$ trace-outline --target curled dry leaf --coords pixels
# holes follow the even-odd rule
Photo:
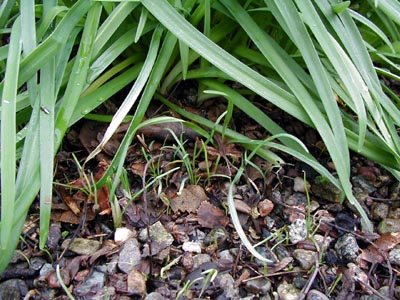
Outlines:
[[[234,202],[235,207],[238,212],[241,212],[250,215],[252,211],[251,207],[245,203],[245,202],[241,200],[235,199]]]
[[[210,228],[221,227],[225,227],[229,222],[229,218],[225,215],[224,211],[217,207],[207,202],[202,202],[202,203],[197,212],[198,216],[198,220],[199,224],[203,227]]]
[[[385,261],[385,257],[389,251],[395,247],[396,245],[400,243],[400,232],[396,232],[392,233],[384,233],[372,244],[365,249],[361,250],[360,258],[365,261],[376,264],[379,264]]]
[[[171,209],[175,212],[179,211],[184,212],[195,212],[203,201],[208,201],[208,198],[203,189],[203,188],[197,185],[190,185],[183,189],[180,195],[177,196],[170,201]]]
[[[111,209],[109,201],[109,192],[108,188],[105,184],[102,188],[97,190],[97,200],[100,210],[100,215],[109,214],[111,213]],[[108,169],[109,165],[105,160],[101,160],[98,165],[97,171],[93,175],[94,180],[95,182],[99,181]],[[83,188],[88,186],[87,180],[82,177],[69,183],[72,186],[79,188]],[[72,210],[71,205],[71,203],[67,202],[67,204],[75,214],[78,214],[75,207]],[[84,194],[79,191],[75,194],[80,196],[76,198],[79,198]],[[92,199],[87,199],[90,200]]]

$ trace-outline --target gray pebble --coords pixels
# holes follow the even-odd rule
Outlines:
[[[240,299],[238,286],[237,288],[235,285],[235,281],[233,277],[228,273],[224,273],[217,276],[216,280],[216,284],[222,288],[224,292],[224,296],[228,299]]]
[[[166,247],[170,246],[173,243],[174,239],[172,235],[167,231],[160,221],[158,221],[150,226],[149,229],[152,242],[156,242],[160,244],[162,244]],[[147,228],[145,228],[140,232],[139,236],[139,240],[145,242],[147,239]]]
[[[389,259],[390,263],[395,265],[400,266],[400,248],[393,248],[389,253]]]
[[[271,282],[268,280],[264,278],[258,278],[256,279],[247,281],[245,284],[245,289],[249,292],[255,294],[267,294],[271,287]]]
[[[148,294],[145,298],[145,300],[164,300],[167,299],[163,297],[160,293],[156,292],[152,292]]]
[[[118,262],[118,266],[120,270],[127,274],[137,266],[141,261],[141,254],[139,246],[139,244],[136,238],[132,238],[128,240],[127,240],[120,250]]]
[[[285,281],[284,281],[277,287],[277,291],[280,300],[295,300],[299,299],[299,298],[302,293],[299,289],[298,289],[292,284],[290,284]]]
[[[313,289],[309,291],[307,295],[306,300],[329,300],[329,299],[326,295],[319,291],[314,289]]]
[[[75,238],[70,245],[70,239],[65,239],[61,246],[62,249],[69,247],[68,249],[78,254],[83,255],[88,255],[92,254],[97,251],[100,247],[100,242],[96,240],[81,238]]]
[[[306,270],[310,270],[315,264],[317,257],[316,258],[316,253],[313,251],[301,249],[295,249],[293,252],[293,256],[299,264],[302,269]]]
[[[291,243],[296,244],[301,241],[303,241],[306,239],[307,235],[306,220],[304,219],[296,219],[293,223],[289,225],[289,231],[288,233]]]
[[[379,224],[377,229],[379,234],[386,233],[396,232],[400,231],[400,219],[388,218],[384,219],[379,223]]]
[[[23,299],[26,294],[27,294],[28,290],[28,288],[24,280],[18,279],[11,279],[6,281],[5,281],[0,284],[0,299],[3,300],[8,300]]]
[[[211,262],[211,258],[210,255],[206,254],[198,254],[193,256],[193,269],[195,269],[197,268],[204,263]]]
[[[92,296],[94,292],[94,294],[103,293],[103,289],[106,278],[106,267],[104,266],[99,266],[100,271],[93,271],[92,273],[81,285],[74,289],[74,293],[78,296]]]
[[[375,220],[379,220],[379,221],[384,219],[388,216],[389,210],[389,205],[385,203],[374,202],[372,205],[371,210],[371,214],[373,219]]]
[[[338,239],[335,245],[335,249],[337,253],[339,258],[347,262],[354,262],[356,259],[358,255],[360,249],[357,243],[356,239],[353,234],[349,233],[347,233],[338,238]]]
[[[358,176],[360,175],[352,177],[352,182],[355,187],[359,187],[360,188],[369,194],[370,194],[376,191],[376,188],[372,185],[362,176]]]

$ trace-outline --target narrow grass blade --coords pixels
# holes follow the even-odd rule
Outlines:
[[[9,19],[9,16],[13,7],[15,6],[15,0],[3,0],[1,5],[0,8],[0,28],[3,28]]]
[[[97,57],[95,61],[91,64],[90,69],[88,76],[88,83],[93,82],[99,75],[103,73],[106,68],[110,66],[112,62],[114,62],[116,58],[134,42],[134,37],[135,29],[131,29],[124,34],[119,37],[119,38]]]
[[[147,57],[142,69],[136,81],[131,90],[122,104],[118,110],[115,114],[112,122],[111,122],[98,146],[93,150],[87,158],[86,161],[88,161],[97,155],[112,136],[118,127],[129,112],[132,107],[136,101],[140,94],[147,81],[152,70],[156,59],[163,30],[162,27],[159,27],[154,31],[153,36]]]
[[[56,138],[55,142],[56,148],[60,144],[67,129],[83,88],[85,86],[91,59],[94,41],[98,27],[102,7],[100,3],[95,3],[95,5],[90,9],[86,18],[85,26],[82,37],[81,42],[71,74],[70,79],[63,98],[61,105],[58,110],[55,123],[55,134]]]
[[[1,160],[1,221],[0,236],[1,250],[6,250],[9,245],[9,241],[11,233],[15,234],[13,227],[16,193],[16,183],[15,179],[16,165],[16,130],[15,126],[16,122],[16,111],[17,85],[19,72],[19,66],[21,50],[21,29],[20,18],[15,21],[12,29],[4,81],[4,87],[1,100],[1,141],[1,150],[0,154]]]
[[[53,161],[55,145],[54,144],[54,109],[56,100],[55,97],[55,58],[53,58],[41,69],[40,96],[41,105],[40,122],[40,175],[41,179],[40,196],[40,228],[39,247],[43,249],[47,240],[49,229],[52,199],[53,189]]]
[[[157,3],[151,0],[141,0],[142,3],[163,25],[191,48],[217,67],[233,78],[257,93],[264,98],[269,100],[279,106],[284,106],[290,114],[307,123],[311,123],[304,111],[293,95],[289,93],[274,83],[253,70],[241,62],[217,45],[212,42],[195,28],[187,21],[165,0],[159,0]]]
[[[316,89],[323,104],[326,115],[336,140],[341,146],[338,150],[339,150],[345,161],[349,161],[348,149],[346,138],[341,116],[332,87],[329,81],[327,70],[324,68],[312,41],[302,20],[294,5],[291,1],[283,0],[285,1],[277,1],[269,2],[273,12],[278,13],[277,9],[286,23],[285,27],[288,33],[299,49],[315,84]],[[361,136],[365,135],[365,131],[366,125],[361,122],[360,120],[360,126],[363,130],[363,132],[359,131]],[[318,128],[320,124],[314,121]],[[364,139],[360,139],[361,144]],[[364,122],[365,124],[365,115],[364,117]]]
[[[139,102],[132,121],[116,154],[114,157],[110,167],[98,183],[99,186],[103,185],[111,174],[116,174],[117,179],[121,175],[127,151],[135,135],[137,128],[144,118],[147,108],[154,96],[156,90],[170,60],[172,54],[178,40],[171,33],[167,33],[163,41],[163,43],[156,61],[149,77],[145,88]]]
[[[395,50],[391,42],[384,32],[375,24],[367,18],[353,10],[349,10],[349,14],[353,17],[352,18],[368,27],[373,32],[383,40],[384,42],[390,49],[394,54]]]
[[[50,9],[43,12],[43,16],[37,30],[37,36],[38,40],[42,40],[46,31],[48,30],[50,26],[52,26],[53,22],[57,16],[69,10],[68,9],[68,8],[64,6],[55,6],[50,8]],[[46,5],[46,4],[51,1],[47,1],[42,5]]]
[[[37,42],[36,39],[36,30],[34,10],[34,1],[30,0],[23,3],[25,4],[21,6],[21,25],[24,29],[22,32],[22,43],[23,53],[25,57],[29,55],[36,47]],[[37,74],[35,74],[27,81],[27,88],[29,92],[29,97],[32,108],[34,106],[39,92],[37,85]]]
[[[241,225],[237,211],[235,205],[233,195],[234,186],[239,180],[244,171],[244,165],[238,171],[235,177],[229,187],[228,191],[227,200],[229,209],[229,213],[233,224],[240,239],[247,249],[253,256],[266,264],[273,264],[273,261],[266,258],[259,253],[250,242],[248,238]]]
[[[389,17],[395,22],[399,25],[400,25],[400,5],[399,1],[395,0],[380,0],[378,1],[377,2],[377,7],[380,9]]]
[[[47,61],[51,57],[57,54],[66,41],[66,37],[68,37],[77,24],[87,12],[93,4],[93,1],[79,0],[69,9],[67,13],[50,36],[31,53],[21,61],[20,68],[20,74],[18,84],[20,86],[33,76]]]
[[[139,21],[136,32],[134,40],[136,44],[142,35],[144,27],[145,27],[147,21],[148,13],[147,8],[146,10],[143,6],[141,12],[140,16]]]
[[[111,13],[107,18],[102,24],[98,31],[98,33],[96,37],[93,51],[96,56],[120,26],[122,23],[128,16],[139,4],[138,2],[128,1],[123,1],[114,9],[113,9]]]
[[[365,102],[368,111],[379,130],[380,131],[375,133],[379,135],[399,161],[400,145],[400,141],[398,135],[393,136],[386,124],[393,122],[387,119],[389,115],[396,124],[400,124],[400,116],[399,109],[395,107],[388,97],[383,92],[379,80],[370,57],[365,47],[361,36],[351,16],[346,12],[336,15],[332,14],[328,0],[323,0],[316,3],[326,18],[331,24],[332,29],[336,31],[338,38],[341,40],[353,63],[349,65],[350,75],[356,80],[352,86],[350,82],[346,87],[354,99],[352,91],[359,92]],[[310,5],[300,1],[299,6],[303,7],[303,13],[308,14],[310,9]],[[342,80],[348,76],[348,72],[344,71],[340,72]],[[337,43],[333,43],[333,47],[337,48],[341,48]],[[308,18],[312,18],[311,14]],[[346,65],[349,63],[347,59]],[[362,79],[358,79],[361,75]]]
[[[96,89],[95,89],[90,93],[82,97],[75,107],[73,115],[70,120],[69,126],[73,125],[76,122],[89,113],[94,109],[100,105],[105,101],[114,95],[129,84],[136,79],[142,67],[142,63],[139,63],[134,66],[128,69],[120,75],[109,81],[103,85]]]

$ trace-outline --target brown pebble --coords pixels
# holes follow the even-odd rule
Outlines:
[[[264,217],[269,215],[274,208],[274,205],[272,201],[268,199],[266,199],[258,203],[258,209],[261,217]]]
[[[144,296],[146,292],[146,280],[143,274],[140,272],[136,270],[132,270],[128,275],[127,282],[127,291],[131,294],[139,295]]]
[[[48,284],[49,288],[61,288],[61,285],[57,277],[57,275],[55,271],[49,273],[47,279]],[[70,281],[70,276],[69,272],[64,269],[63,268],[60,272],[63,283],[67,286],[69,285]]]

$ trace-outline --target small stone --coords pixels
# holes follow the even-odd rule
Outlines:
[[[225,273],[218,275],[216,279],[216,285],[221,287],[223,289],[224,293],[225,299],[240,299],[238,287],[235,285],[235,281],[233,277],[228,273]]]
[[[341,201],[341,191],[335,185],[330,182],[326,182],[322,180],[322,181],[315,183],[312,187],[312,191],[314,195],[332,203],[340,203]]]
[[[169,246],[173,243],[174,239],[172,235],[167,231],[160,221],[157,221],[157,222],[151,225],[149,229],[152,242],[155,242],[161,244],[165,247]],[[139,240],[144,241],[148,240],[147,239],[147,229],[145,228],[140,232],[139,236]]]
[[[400,219],[386,218],[381,221],[378,226],[378,233],[382,234],[385,233],[399,232],[400,230]]]
[[[268,199],[264,199],[264,200],[259,202],[258,205],[258,209],[261,217],[265,217],[269,215],[274,208],[274,205],[272,201]]]
[[[47,281],[48,287],[53,288],[61,288],[61,286],[60,282],[56,273],[56,271],[53,271],[49,273],[47,277]],[[71,278],[69,272],[65,269],[64,268],[60,270],[60,274],[63,282],[66,286],[68,286],[71,280]]]
[[[310,270],[315,264],[317,258],[315,252],[309,250],[299,249],[295,249],[293,252],[293,256],[297,261],[302,269],[306,270]]]
[[[64,249],[68,247],[69,250],[76,253],[80,255],[88,255],[92,254],[97,251],[100,247],[100,242],[96,240],[87,239],[83,238],[74,238],[70,246],[69,246],[70,240],[72,239],[67,239],[62,243],[61,248]]]
[[[390,263],[395,265],[400,266],[400,248],[393,248],[389,253],[389,259]]]
[[[256,250],[263,258],[270,260],[274,262],[276,261],[276,259],[270,249],[264,246],[258,246],[257,245]],[[255,258],[255,262],[258,266],[263,267],[265,267],[266,264],[265,261],[258,258]]]
[[[115,242],[120,245],[122,244],[130,238],[131,238],[134,236],[134,232],[131,230],[125,227],[121,228],[118,228],[115,230],[114,239]]]
[[[163,297],[160,293],[156,292],[152,292],[148,294],[145,298],[145,300],[164,300],[167,299]]]
[[[140,272],[136,270],[132,270],[128,275],[127,282],[127,290],[129,294],[144,296],[146,292],[146,280],[144,275]]]
[[[329,300],[329,299],[326,295],[319,291],[318,290],[312,289],[307,294],[306,300]]]
[[[28,292],[28,288],[24,280],[20,279],[12,279],[5,281],[0,284],[0,299],[2,300],[6,300],[23,299],[24,297]]]
[[[39,276],[42,277],[47,276],[50,272],[54,271],[54,269],[52,265],[52,264],[47,263],[43,265],[39,272]]]
[[[114,254],[111,259],[107,264],[107,272],[110,274],[114,274],[118,272],[117,270],[119,257],[118,254]]]
[[[234,256],[231,254],[230,250],[226,249],[227,250],[222,250],[219,254],[219,258],[222,260],[230,261],[234,262]]]
[[[299,192],[304,193],[310,191],[311,186],[306,180],[305,182],[303,177],[295,177],[294,180],[294,184],[293,189],[295,192]]]
[[[197,268],[204,263],[211,262],[211,258],[210,255],[206,254],[198,254],[194,256],[193,257],[193,269],[195,269]]]
[[[245,284],[245,289],[249,292],[255,294],[267,294],[271,287],[271,282],[268,280],[264,278],[258,278],[256,279],[247,281]]]
[[[389,210],[389,205],[385,203],[375,202],[372,204],[371,211],[372,219],[376,220],[380,220],[379,221],[384,219],[388,216]]]
[[[294,277],[292,283],[297,289],[301,290],[307,285],[308,279],[298,275]],[[294,270],[299,269],[296,267],[292,269]]]
[[[52,251],[54,251],[58,246],[62,235],[61,232],[61,225],[51,224],[49,228],[49,232],[48,237],[46,243],[47,248]]]
[[[140,264],[141,260],[141,254],[139,246],[139,244],[136,238],[132,238],[128,240],[127,240],[123,246],[122,247],[119,254],[118,266],[120,270],[127,274],[132,270],[135,269],[136,266]]]
[[[304,219],[297,219],[290,225],[289,226],[289,238],[291,242],[291,243],[295,244],[306,239],[307,235],[306,220]]]
[[[387,216],[388,218],[399,219],[400,219],[400,208],[394,208],[392,207],[389,211],[388,215]]]
[[[277,288],[277,290],[279,297],[280,300],[298,300],[301,294],[302,294],[300,290],[296,288],[293,284],[290,284],[285,281],[283,281]]]
[[[355,187],[359,187],[363,190],[370,194],[376,191],[376,188],[372,185],[362,176],[355,176],[353,177],[352,178],[352,182]]]
[[[32,259],[31,257],[29,268],[30,269],[37,271],[39,271],[43,266],[46,262],[46,260],[41,257],[33,257]]]
[[[98,298],[94,296],[99,296],[103,294],[103,289],[106,278],[106,266],[100,266],[96,268],[100,271],[94,270],[91,274],[81,285],[74,289],[74,292],[77,296],[86,298],[89,296],[93,296],[90,298]]]
[[[183,243],[182,248],[185,252],[200,253],[201,253],[201,245],[199,243],[195,242],[190,242],[188,241]]]
[[[400,182],[398,181],[397,181],[390,187],[389,192],[390,194],[389,199],[392,200],[398,200],[400,197]]]
[[[338,239],[335,245],[335,249],[338,255],[338,257],[346,262],[354,262],[356,259],[358,255],[360,249],[357,243],[356,239],[353,234],[349,233],[347,233],[338,238]]]

